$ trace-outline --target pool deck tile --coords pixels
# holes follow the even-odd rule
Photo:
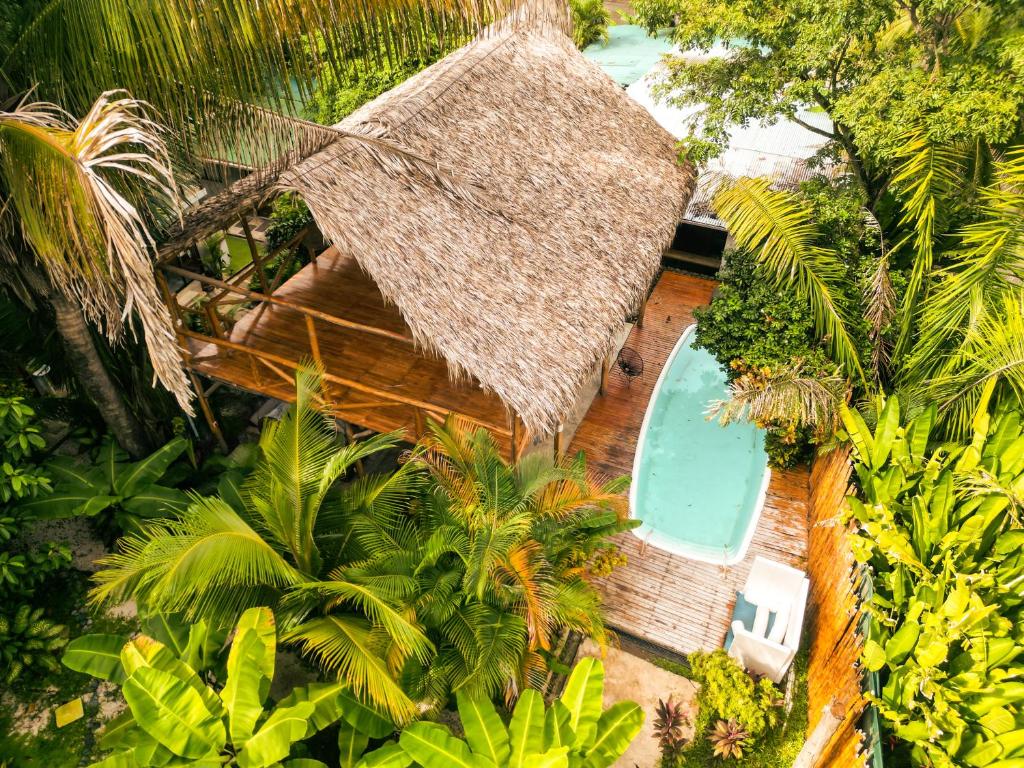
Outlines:
[[[741,588],[755,556],[759,555],[803,569],[806,562],[809,479],[806,467],[783,471],[773,471],[766,502],[746,556],[741,562],[729,567],[690,560],[643,544],[633,533],[621,534],[617,542],[629,563],[598,583],[606,603],[606,620],[611,627],[680,654],[720,647],[727,631],[736,591]],[[585,451],[591,468],[612,476],[630,474],[642,421],[657,378],[679,336],[693,321],[693,309],[709,303],[716,281],[668,271],[660,278],[648,302],[643,328],[634,327],[625,343],[644,358],[644,374],[631,382],[613,367],[605,395],[597,397],[577,431],[569,448],[570,452]]]

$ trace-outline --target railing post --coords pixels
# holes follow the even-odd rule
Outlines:
[[[307,314],[304,314],[312,356],[319,369],[324,370],[324,368],[313,317]]]
[[[261,287],[264,293],[269,295],[271,292],[268,288],[267,280],[263,268],[261,258],[258,254],[258,250],[248,222],[247,217],[244,215],[240,217],[240,224],[248,244],[252,261],[255,267]]]

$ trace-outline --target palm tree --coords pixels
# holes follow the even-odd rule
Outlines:
[[[546,453],[527,455],[513,466],[503,459],[491,434],[451,416],[444,424],[433,423],[412,460],[427,469],[431,478],[425,505],[415,518],[423,548],[418,573],[420,587],[414,607],[438,649],[438,659],[424,678],[424,688],[435,693],[449,689],[513,696],[547,674],[556,631],[563,628],[579,631],[604,643],[606,637],[599,596],[588,580],[587,565],[597,553],[612,546],[607,538],[636,524],[627,517],[626,478],[605,482],[587,470],[583,456],[553,461]]]
[[[916,131],[907,135],[904,157],[892,181],[901,210],[893,237],[882,236],[882,249],[866,296],[852,307],[839,254],[828,247],[807,206],[792,192],[772,189],[766,180],[744,178],[723,187],[716,196],[715,207],[739,245],[753,252],[771,280],[806,297],[820,332],[846,373],[868,393],[878,387],[900,390],[906,403],[938,402],[944,423],[953,434],[964,434],[983,388],[990,378],[999,378],[1004,390],[1024,399],[1024,349],[1020,348],[1021,308],[1024,291],[1024,147],[1012,147],[991,163],[984,182],[965,184],[962,179],[985,175],[970,147],[940,147],[924,141]],[[754,407],[760,415],[791,416],[812,404],[815,417],[833,419],[843,390],[834,387],[831,407],[822,407],[822,382],[810,382],[793,371],[780,371],[776,388],[733,388],[733,403],[723,409],[729,419]],[[889,276],[895,253],[910,261],[908,283],[902,301],[896,304]],[[870,326],[870,376],[866,374],[852,328],[865,320]],[[894,349],[888,351],[882,331],[891,325],[897,339]]]
[[[372,3],[314,0],[54,0],[29,7],[35,10],[0,65],[0,141],[0,263],[0,279],[24,301],[50,303],[77,376],[123,447],[138,455],[146,450],[141,430],[105,372],[85,323],[96,324],[114,344],[139,321],[157,378],[189,413],[191,394],[149,265],[159,231],[180,210],[169,157],[183,175],[202,173],[204,158],[230,158],[271,174],[285,161],[312,152],[338,137],[339,132],[283,116],[293,85],[307,95],[325,67],[338,73],[421,48],[432,40],[456,41],[516,5],[519,0],[419,0],[376,0]],[[392,157],[401,151],[369,136],[356,137],[375,158]],[[27,94],[63,105],[28,102]]]
[[[374,573],[370,565],[351,561],[346,544],[352,533],[343,525],[346,519],[384,507],[406,508],[417,491],[417,473],[406,471],[368,477],[341,490],[336,485],[357,461],[397,445],[397,435],[384,435],[340,447],[332,424],[313,407],[321,385],[318,372],[302,371],[296,377],[296,402],[281,420],[264,426],[259,445],[260,459],[252,475],[239,487],[223,483],[218,497],[196,498],[180,519],[159,521],[121,539],[119,551],[102,559],[91,598],[94,603],[110,603],[134,597],[155,613],[181,612],[191,620],[206,619],[229,625],[244,610],[258,606],[274,607],[290,641],[328,649],[332,667],[364,698],[401,723],[412,715],[415,707],[393,677],[410,657],[424,663],[433,649],[412,618],[397,609],[412,584],[398,572]],[[312,620],[305,595],[324,592],[332,598]]]

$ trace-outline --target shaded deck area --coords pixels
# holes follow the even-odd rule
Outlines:
[[[522,445],[526,437],[519,425],[513,426],[507,408],[495,394],[486,392],[472,381],[452,382],[446,363],[414,347],[409,329],[396,307],[387,304],[374,282],[362,271],[354,259],[330,247],[273,292],[273,302],[263,301],[247,307],[234,320],[228,311],[212,318],[213,332],[187,335],[191,368],[204,376],[284,401],[294,400],[293,374],[297,364],[317,358],[326,370],[324,398],[333,414],[347,422],[381,433],[403,428],[411,438],[423,434],[427,418],[442,419],[449,413],[458,413],[491,430],[509,454],[513,437]]]
[[[630,532],[619,537],[618,545],[628,558],[628,564],[600,582],[606,605],[607,621],[611,627],[667,649],[682,653],[719,647],[726,634],[737,590],[742,586],[754,557],[759,555],[802,568],[806,562],[809,478],[806,468],[787,471],[773,471],[767,499],[745,560],[733,566],[725,567],[682,558],[643,543]],[[596,398],[571,441],[570,452],[585,451],[590,466],[608,475],[630,474],[643,417],[660,372],[681,333],[693,322],[693,309],[709,302],[715,286],[714,281],[665,271],[648,300],[644,328],[633,327],[626,344],[641,354],[645,368],[642,376],[630,383],[616,370],[609,377],[605,396]]]

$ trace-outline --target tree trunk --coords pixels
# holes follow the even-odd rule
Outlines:
[[[51,289],[47,298],[54,311],[56,327],[64,345],[70,365],[83,389],[96,406],[110,431],[121,447],[134,458],[140,458],[148,453],[149,446],[139,423],[127,406],[123,397],[100,358],[92,333],[79,307],[56,290]]]

